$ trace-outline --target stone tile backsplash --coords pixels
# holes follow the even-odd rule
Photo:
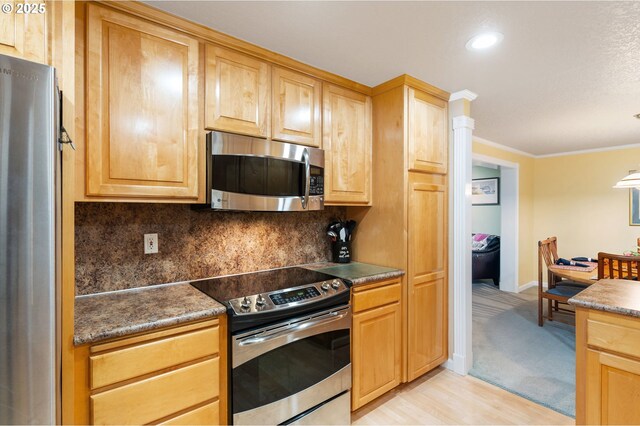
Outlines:
[[[278,213],[195,211],[188,205],[176,204],[95,203],[76,203],[75,222],[76,294],[81,295],[238,273],[248,272],[307,263],[327,261],[331,258],[330,245],[325,233],[326,226],[335,218],[345,217],[346,208],[328,207],[318,212],[292,212]],[[158,233],[159,253],[146,255],[143,251],[143,237],[144,233]]]

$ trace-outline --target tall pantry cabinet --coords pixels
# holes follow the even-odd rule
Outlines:
[[[373,197],[377,202],[370,208],[351,208],[348,214],[359,222],[358,236],[354,240],[353,252],[355,260],[394,267],[406,270],[402,285],[402,302],[403,381],[411,381],[446,361],[448,354],[447,270],[448,142],[448,93],[409,76],[405,75],[373,88]]]

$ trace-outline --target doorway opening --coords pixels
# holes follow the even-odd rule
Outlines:
[[[485,172],[500,178],[499,191],[499,205],[495,206],[472,206],[472,231],[476,231],[475,226],[480,226],[477,217],[480,213],[490,213],[484,216],[488,220],[496,220],[483,229],[496,232],[500,237],[500,268],[499,289],[503,291],[516,293],[520,291],[518,277],[518,219],[519,215],[518,206],[519,196],[518,192],[519,182],[519,164],[479,154],[473,154],[472,159],[474,168],[479,167],[489,172]],[[486,211],[490,207],[492,211]],[[484,228],[477,228],[478,231]]]

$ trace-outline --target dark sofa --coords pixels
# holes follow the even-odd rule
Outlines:
[[[472,250],[472,279],[492,279],[495,285],[499,285],[500,277],[500,237],[495,235],[489,235],[486,240],[487,244],[483,249],[476,250]]]

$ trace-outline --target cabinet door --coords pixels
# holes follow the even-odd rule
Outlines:
[[[635,360],[589,349],[587,353],[586,364],[587,373],[586,378],[586,424],[600,424],[635,425],[640,424],[640,405],[637,400],[640,396],[640,361]]]
[[[447,223],[447,198],[445,182],[442,176],[425,175],[420,173],[409,173],[408,226],[408,379],[412,380],[441,364],[447,359]]]
[[[447,141],[447,105],[444,101],[409,87],[408,92],[408,138],[409,170],[443,174],[447,173],[448,146]]]
[[[272,130],[272,138],[277,140],[316,147],[320,147],[322,142],[321,125],[321,82],[315,79],[299,73],[274,66],[272,82],[272,98],[273,102],[272,115],[273,119]]]
[[[372,110],[370,97],[325,83],[323,93],[324,112],[323,117],[323,145],[325,152],[325,204],[352,205],[368,205],[371,201],[371,145],[372,135],[371,118]]]
[[[270,69],[268,64],[246,55],[212,45],[206,45],[206,95],[205,126],[210,129],[262,137],[269,136],[270,78]]]
[[[352,351],[353,363],[352,411],[353,411],[399,385],[401,372],[401,313],[399,301],[392,304],[354,314],[353,319],[353,347]]]
[[[43,1],[27,1],[2,0],[3,10],[0,14],[0,53],[41,63],[47,63],[47,46],[46,13],[47,4]],[[4,8],[11,9],[7,13]]]
[[[89,3],[87,11],[87,143],[86,172],[87,196],[136,197],[164,200],[174,198],[189,198],[193,200],[199,196],[199,153],[204,158],[204,134],[198,135],[198,93],[199,49],[197,40],[159,25]]]

